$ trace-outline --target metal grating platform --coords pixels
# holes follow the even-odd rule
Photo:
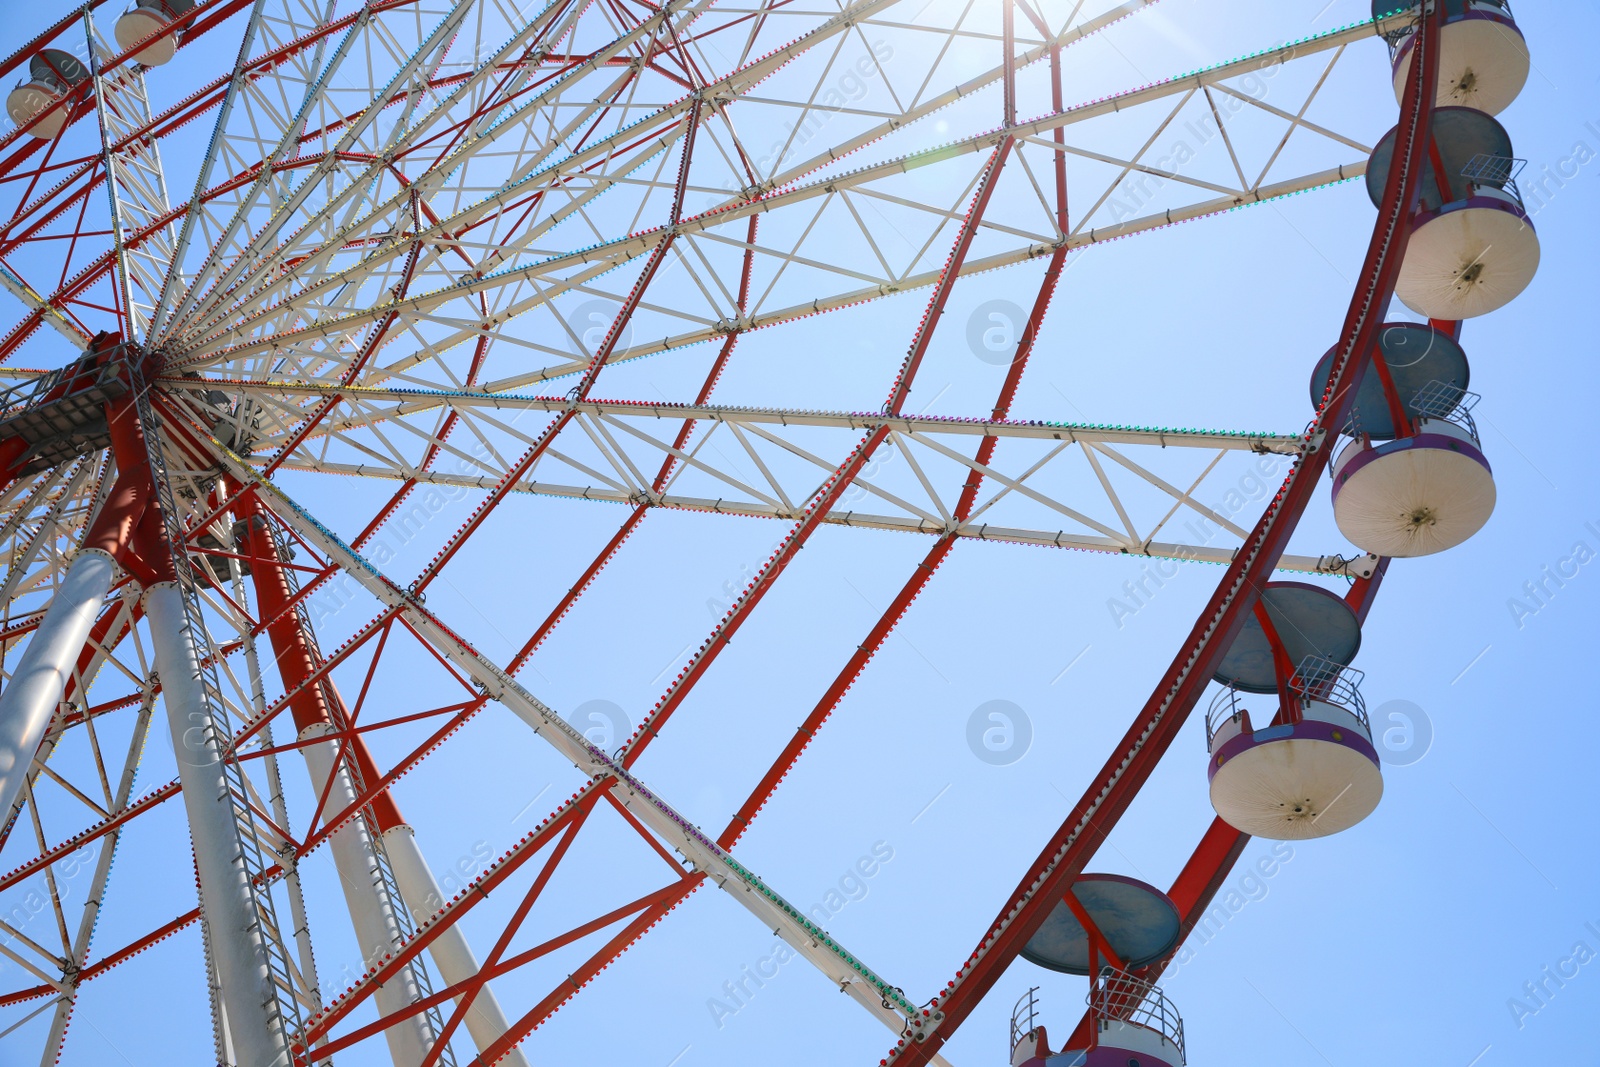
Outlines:
[[[0,439],[19,437],[30,445],[23,455],[22,473],[31,473],[110,445],[109,431],[104,412],[105,403],[129,393],[126,365],[119,359],[98,365],[98,356],[76,362],[0,394]]]

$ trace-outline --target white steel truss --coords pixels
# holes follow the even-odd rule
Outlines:
[[[137,64],[122,64],[106,72],[103,66],[117,51],[106,42],[88,11],[84,12],[84,22],[95,85],[94,94],[110,208],[113,248],[118,259],[119,296],[130,340],[144,341],[162,294],[163,283],[175,258],[176,231],[164,222],[170,208],[159,150],[154,137],[147,132],[152,115],[143,71]],[[134,234],[142,235],[136,244],[129,240]]]
[[[190,395],[221,390],[239,396],[233,411],[248,413],[258,455],[284,469],[490,490],[506,476],[509,459],[534,443],[537,431],[516,426],[515,412],[573,413],[575,427],[515,482],[518,493],[797,521],[864,430],[889,429],[881,473],[858,476],[852,501],[826,516],[831,524],[1226,564],[1247,532],[1230,517],[1240,509],[1224,500],[1242,477],[1261,487],[1309,445],[1304,436],[1031,422],[539,397],[477,390],[446,393],[400,389],[341,389],[302,382],[247,383],[171,378],[166,383]],[[1285,555],[1282,570],[1361,577],[1371,573],[1372,560],[1359,554]],[[293,435],[305,399],[341,397],[317,435],[303,437],[286,457],[278,449]],[[955,501],[972,471],[991,486],[964,520],[954,519]],[[988,436],[1006,444],[989,464],[973,458],[973,444]],[[469,436],[451,442],[435,434],[445,416]],[[684,424],[697,426],[693,444],[674,445],[672,430]],[[658,489],[651,475],[669,459],[677,462],[671,477]],[[424,470],[406,458],[423,452],[438,463]]]

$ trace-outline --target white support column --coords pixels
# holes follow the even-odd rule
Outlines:
[[[210,721],[195,643],[188,629],[181,592],[175,583],[163,582],[146,592],[146,607],[163,694],[201,886],[201,904],[211,936],[213,955],[223,986],[222,994],[231,1041],[240,1067],[289,1067],[286,1039],[278,1013],[260,915],[253,913],[253,895],[231,808],[233,800],[215,735],[206,727]]]
[[[212,939],[206,922],[203,917],[199,925],[206,966],[208,998],[212,1013],[214,1048],[219,1067],[236,1064],[237,1060],[233,1052],[226,1009],[222,1003],[223,987],[217,971]],[[52,1067],[44,1064],[40,1067]]]
[[[443,893],[416,841],[412,826],[401,824],[383,832],[382,840],[406,905],[419,927],[445,904]],[[479,974],[480,965],[461,928],[453,925],[446,928],[429,944],[429,952],[447,987],[469,979]],[[488,1048],[509,1030],[509,1022],[487,982],[475,998],[465,1020],[465,1025],[476,1047],[481,1051]],[[506,1067],[531,1067],[521,1048],[514,1048],[498,1062]]]
[[[375,848],[365,819],[357,817],[330,835],[330,846],[365,967],[371,967],[400,944],[403,937],[393,909],[402,905],[389,897],[374,858]],[[333,774],[338,742],[329,740],[302,748],[313,787],[319,796],[327,792],[326,812],[344,811],[356,802],[358,795],[345,768]],[[436,1038],[426,1014],[418,1013],[384,1031],[395,1067],[419,1067]],[[374,994],[380,1017],[399,1011],[423,997],[410,968],[403,968]],[[325,723],[308,727],[298,738],[303,741],[330,733],[333,727]],[[329,789],[330,774],[334,779]]]
[[[26,648],[9,685],[0,694],[0,812],[10,812],[20,794],[29,769],[43,739],[114,577],[114,564],[110,556],[97,548],[78,551]]]

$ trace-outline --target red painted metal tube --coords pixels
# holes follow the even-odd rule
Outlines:
[[[245,549],[251,560],[251,577],[255,588],[259,615],[266,622],[266,631],[285,692],[290,693],[289,706],[297,737],[317,725],[335,726],[349,721],[347,709],[331,707],[331,701],[339,699],[323,676],[322,664],[307,639],[301,615],[291,605],[293,595],[264,509],[254,494],[247,494],[240,499],[241,527],[245,534]],[[371,808],[380,834],[405,822],[388,789],[372,797]],[[382,778],[364,740],[358,733],[347,740],[363,782],[376,783]]]
[[[573,821],[584,819],[597,798],[596,794],[615,785],[614,779],[586,786],[587,794],[575,802],[571,802],[545,824],[519,842],[519,850],[499,861],[473,883],[471,892],[464,893],[446,904],[444,917],[437,917],[421,929],[407,942],[368,971],[352,990],[332,1004],[309,1025],[301,1040],[309,1043],[327,1034],[375,989],[396,974],[446,929],[488,897],[489,891],[502,884],[510,875],[543,850],[544,846],[566,830]]]
[[[620,528],[564,595],[509,664],[507,669],[514,674],[521,669],[557,626],[643,520],[649,508],[649,504],[641,504],[633,511]],[[735,331],[728,334],[696,397],[696,405],[708,402],[741,334]],[[747,302],[752,272],[755,240],[759,215],[752,215],[749,222],[737,306],[739,313],[743,315]],[[652,484],[652,490],[657,493],[664,491],[667,481],[677,464],[677,458],[669,454],[664,460]],[[678,431],[673,448],[683,450],[696,425],[696,420],[686,418]]]
[[[888,637],[953,548],[956,540],[951,534],[939,538],[851,656],[810,713],[721,834],[718,843],[722,848],[732,848],[748,827]],[[1065,249],[1058,249],[1051,259],[1016,354],[1001,387],[994,409],[994,418],[1005,419],[1030,353],[1066,256]],[[975,506],[983,475],[971,470],[953,514],[958,522],[964,522]],[[999,438],[987,436],[980,443],[976,460],[986,466],[991,460]]]
[[[539,1026],[591,981],[607,966],[701,884],[705,877],[704,872],[696,872],[670,888],[659,901],[612,938],[520,1019],[501,1040],[482,1052],[472,1063],[472,1067],[487,1067]]]
[[[871,431],[825,482],[799,522],[783,540],[723,619],[719,622],[623,747],[622,764],[631,766],[707,670],[773,584],[813,534],[889,433],[885,425]],[[1002,140],[987,164],[969,210],[905,360],[891,390],[886,410],[896,414],[905,401],[971,243],[972,236],[986,208],[1013,143],[1009,137]]]

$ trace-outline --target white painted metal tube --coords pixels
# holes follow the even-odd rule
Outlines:
[[[220,981],[229,1032],[239,1067],[288,1067],[287,1046],[281,1023],[268,1008],[275,999],[258,917],[252,913],[252,895],[229,804],[229,788],[215,737],[203,727],[209,719],[196,647],[187,629],[182,595],[174,582],[155,584],[146,594],[146,607],[162,689],[200,881],[200,897]]]
[[[412,827],[402,824],[383,832],[383,842],[402,895],[419,927],[445,904],[443,893],[416,841]],[[462,930],[453,925],[444,929],[429,945],[429,952],[446,985],[453,985],[479,974],[480,966]],[[481,1053],[510,1030],[509,1022],[489,985],[485,984],[475,998],[465,1020],[465,1025],[475,1045]],[[506,1067],[530,1067],[525,1054],[517,1047],[497,1062]]]
[[[389,899],[376,863],[374,847],[365,820],[356,817],[332,834],[329,843],[365,967],[371,967],[386,954],[395,951],[401,940],[400,927],[393,909],[402,904]],[[326,812],[342,811],[354,804],[358,796],[344,767],[333,775],[338,742],[328,740],[302,748],[314,790],[320,795],[327,789]],[[426,1014],[418,1013],[384,1031],[395,1067],[419,1067],[435,1038]],[[402,968],[396,976],[376,990],[374,997],[381,1018],[422,999],[410,968]],[[321,723],[309,727],[299,735],[302,742],[332,732],[332,725]]]
[[[11,681],[0,694],[0,812],[9,812],[20,794],[29,770],[92,628],[114,576],[114,564],[109,555],[99,549],[85,549],[77,553],[26,648]]]

